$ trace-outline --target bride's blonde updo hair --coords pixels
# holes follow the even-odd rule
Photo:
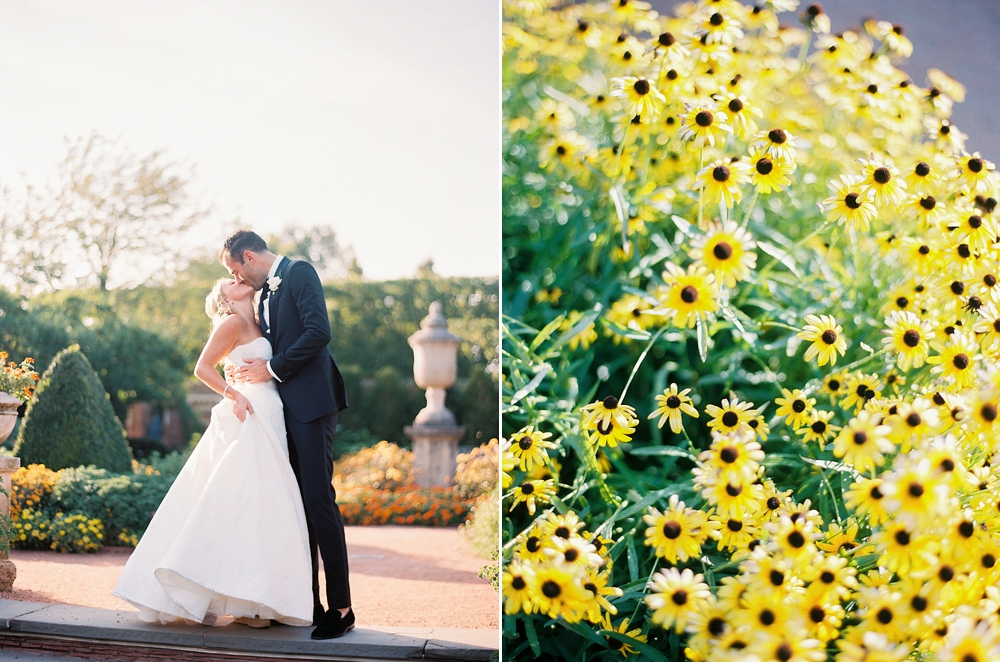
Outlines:
[[[224,295],[221,289],[223,284],[234,282],[230,278],[221,278],[214,283],[211,292],[206,296],[205,308],[206,314],[213,320],[213,325],[218,324],[221,320],[230,315],[236,314],[236,311],[232,303]]]

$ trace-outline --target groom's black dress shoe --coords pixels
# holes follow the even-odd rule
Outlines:
[[[314,607],[312,626],[318,626],[327,612],[326,611],[322,604],[315,604]]]
[[[352,609],[350,609],[345,617],[341,615],[338,609],[330,609],[326,614],[312,633],[311,638],[315,640],[322,640],[340,637],[348,631],[354,628],[355,622],[355,617]]]

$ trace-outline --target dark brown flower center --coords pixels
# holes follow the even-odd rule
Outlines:
[[[683,302],[690,304],[696,302],[698,298],[698,291],[693,285],[688,285],[683,288],[680,293],[680,296]]]
[[[907,491],[910,496],[914,498],[918,498],[922,497],[925,492],[925,489],[921,483],[913,482],[908,485]]]
[[[838,336],[836,332],[832,329],[828,329],[822,332],[821,338],[824,343],[828,345],[832,345],[836,343]]]
[[[519,576],[514,576],[511,582],[512,588],[516,590],[522,590],[527,586],[526,582],[523,578]]]
[[[682,531],[681,525],[675,521],[669,521],[664,524],[662,529],[665,537],[669,539],[673,540],[679,537]]]
[[[727,446],[722,448],[720,452],[720,459],[727,463],[734,463],[739,457],[739,452],[735,447],[731,446]]]
[[[804,546],[806,541],[804,535],[799,531],[795,530],[790,533],[787,537],[787,542],[794,548],[798,549]]]
[[[781,662],[788,662],[794,656],[794,652],[791,646],[786,642],[782,642],[775,651],[775,658]]]
[[[980,412],[981,417],[987,422],[992,423],[996,421],[998,414],[998,410],[996,406],[990,403],[982,405]]]
[[[732,427],[736,426],[739,421],[739,415],[732,411],[727,411],[722,414],[721,420],[724,426],[728,427]]]
[[[737,532],[742,531],[743,525],[742,521],[733,519],[729,519],[727,522],[727,528],[732,532]]]
[[[953,366],[960,370],[965,370],[969,366],[971,361],[967,355],[963,353],[959,353],[954,356],[953,361]]]
[[[616,409],[618,406],[618,401],[616,397],[612,395],[608,395],[602,402],[603,406],[607,409]]]
[[[784,576],[782,572],[776,569],[772,569],[769,574],[769,579],[773,586],[781,586],[784,581]]]
[[[882,607],[876,614],[876,618],[880,624],[886,625],[890,623],[893,619],[893,614],[891,610],[886,607]]]
[[[930,211],[934,209],[936,205],[936,198],[930,195],[920,199],[919,203],[922,208],[928,211]]]
[[[520,449],[525,451],[531,448],[533,444],[533,439],[529,436],[522,436],[517,443]]]
[[[965,520],[960,523],[958,527],[958,531],[963,537],[968,538],[972,536],[974,532],[975,528],[973,523],[969,521]]]
[[[810,425],[811,429],[814,433],[819,434],[824,434],[827,428],[827,424],[821,420],[817,420]]]
[[[712,172],[712,176],[714,180],[718,182],[723,183],[729,180],[730,176],[730,170],[725,166],[720,165],[713,168]]]
[[[668,47],[672,46],[676,42],[675,38],[670,32],[665,32],[660,34],[658,38],[658,42],[661,46]]]
[[[719,13],[714,13],[710,18],[710,24],[716,27],[721,26],[724,21],[724,17]]]
[[[903,341],[906,346],[913,348],[917,347],[920,343],[921,339],[920,333],[914,329],[907,329],[902,336]]]
[[[711,112],[704,110],[706,111],[701,111],[696,114],[695,119],[696,124],[701,127],[706,128],[712,125],[714,118]]]
[[[930,169],[929,165],[925,162],[919,162],[916,166],[914,171],[916,175],[922,177],[926,177],[930,173]]]
[[[973,215],[968,218],[968,224],[971,228],[976,229],[980,228],[983,224],[982,218],[977,215]]]
[[[738,98],[734,98],[729,101],[728,105],[728,109],[732,112],[737,113],[741,111],[744,106],[742,101]]]
[[[822,608],[817,605],[814,606],[809,609],[809,618],[815,623],[821,623],[825,618],[825,612]]]
[[[770,609],[765,609],[760,612],[758,618],[760,623],[765,626],[769,626],[773,625],[776,620],[774,613]]]
[[[853,433],[852,439],[853,443],[860,446],[865,444],[868,440],[868,434],[864,431],[857,431]]]
[[[847,207],[853,210],[859,209],[862,205],[861,201],[859,201],[859,194],[855,192],[851,192],[846,195],[844,199],[844,202]]]
[[[795,399],[792,403],[791,407],[794,412],[799,413],[805,411],[806,407],[806,402],[800,399]]]
[[[768,132],[768,137],[769,141],[775,144],[784,144],[787,140],[787,136],[786,132],[782,129],[773,129]]]
[[[905,420],[906,424],[911,427],[918,427],[921,423],[921,418],[919,414],[915,412],[910,412],[912,413],[908,414]]]
[[[531,482],[526,482],[521,485],[521,490],[523,494],[528,495],[533,494],[535,487]]]
[[[908,532],[904,530],[900,530],[895,533],[894,538],[897,544],[901,546],[908,546],[911,540]]]
[[[768,158],[765,157],[758,160],[755,167],[757,172],[762,175],[768,175],[773,169],[773,162]]]
[[[568,527],[564,526],[560,526],[555,529],[555,536],[565,539],[569,539],[571,533]]]
[[[922,612],[926,610],[928,606],[928,602],[926,598],[922,596],[918,595],[912,598],[910,604],[913,609],[918,612]]]
[[[721,260],[727,260],[732,256],[733,252],[732,246],[728,243],[720,240],[713,248],[712,251],[716,259]]]
[[[718,637],[724,633],[726,622],[724,619],[718,617],[714,617],[709,620],[707,628],[710,633],[715,637]]]
[[[888,183],[891,178],[891,174],[888,168],[884,166],[875,169],[873,173],[873,179],[878,183],[883,185]]]
[[[984,161],[980,158],[974,157],[969,159],[968,164],[968,169],[974,173],[978,173],[982,171],[984,167]]]
[[[674,604],[678,606],[682,606],[687,603],[687,592],[683,589],[678,589],[672,594],[671,599]]]
[[[775,496],[770,496],[766,503],[767,507],[771,510],[777,510],[780,506],[780,502],[779,498]]]
[[[739,484],[735,485],[731,483],[727,483],[725,490],[728,496],[735,498],[741,494],[743,490],[743,486]]]
[[[960,281],[953,281],[950,286],[951,291],[956,295],[960,295],[964,293],[965,287],[964,282]]]
[[[561,588],[559,584],[552,580],[546,580],[542,586],[542,592],[544,596],[550,599],[555,599],[562,593]]]
[[[644,79],[638,79],[633,85],[634,91],[641,96],[649,93],[651,88],[649,82]]]

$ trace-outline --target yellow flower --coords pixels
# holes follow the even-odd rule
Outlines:
[[[749,145],[749,150],[755,159],[765,156],[769,156],[793,164],[796,156],[795,140],[794,136],[781,128],[774,128],[756,135]]]
[[[641,643],[646,643],[647,639],[646,635],[641,634],[643,628],[636,628],[629,630],[630,619],[626,618],[617,626],[613,626],[610,619],[610,614],[605,613],[601,624],[603,632],[610,633],[615,633]],[[626,641],[624,641],[620,638],[605,635],[608,647],[614,650],[618,650],[625,657],[635,653],[635,649]]]
[[[530,515],[534,515],[536,508],[536,501],[543,503],[549,503],[556,492],[554,481],[550,479],[544,480],[534,480],[526,481],[514,488],[513,500],[510,509],[513,510],[518,504],[524,502]]]
[[[697,173],[694,190],[704,189],[704,204],[710,204],[722,201],[727,208],[731,208],[742,199],[742,193],[739,186],[750,181],[750,166],[738,160],[720,159],[705,167]]]
[[[717,281],[731,288],[735,287],[737,282],[744,280],[756,266],[756,254],[751,251],[756,245],[749,233],[732,220],[727,222],[710,224],[705,233],[694,240],[689,256],[695,260],[694,264],[703,266],[713,273]]]
[[[554,449],[557,445],[547,441],[553,434],[536,430],[531,426],[527,426],[511,437],[510,444],[510,451],[518,462],[521,471],[531,471],[535,465],[544,465],[547,458],[547,449]]]
[[[940,374],[953,383],[958,388],[965,388],[971,385],[975,375],[976,361],[980,358],[978,345],[972,336],[956,330],[950,337],[946,345],[935,342],[930,343],[931,348],[939,353],[927,359],[927,363],[936,366],[930,370],[934,374]]]
[[[645,78],[637,78],[633,76],[621,78],[612,78],[613,89],[610,96],[620,100],[624,103],[626,116],[630,119],[634,116],[640,116],[644,120],[655,121],[666,99],[662,93],[658,91],[651,81]]]
[[[759,193],[768,194],[774,191],[778,191],[785,187],[790,185],[789,174],[794,170],[794,166],[786,159],[775,155],[773,156],[752,156],[753,169],[751,175],[751,182]]]
[[[900,177],[897,169],[891,165],[875,161],[873,156],[870,160],[859,159],[862,166],[862,178],[860,182],[860,193],[870,195],[877,208],[899,205],[905,200],[906,182]]]
[[[727,117],[725,113],[716,109],[715,105],[697,105],[687,104],[685,112],[682,116],[681,128],[679,132],[680,139],[693,141],[694,148],[702,148],[707,141],[710,146],[715,146],[717,139],[720,143],[725,142],[727,135],[732,133],[732,129],[727,123]]]
[[[842,328],[832,316],[826,316],[806,315],[806,324],[803,330],[797,334],[798,337],[812,343],[807,350],[804,358],[807,362],[816,357],[818,366],[822,366],[828,363],[835,364],[838,356],[846,354],[847,341],[843,334]]]
[[[650,618],[654,624],[666,629],[672,628],[678,632],[683,632],[686,628],[692,613],[698,611],[711,600],[711,593],[701,574],[694,574],[689,568],[679,571],[676,567],[658,571],[646,586],[650,592],[643,600],[652,613]]]
[[[551,618],[562,618],[569,623],[579,622],[582,618],[584,605],[588,598],[583,579],[583,575],[578,571],[560,564],[547,563],[537,566],[530,582],[532,601],[538,612],[547,615]]]
[[[851,175],[841,175],[839,180],[831,181],[829,185],[835,195],[824,200],[822,205],[826,212],[828,221],[846,225],[848,230],[858,230],[865,232],[869,230],[871,220],[876,216],[876,206],[870,202],[868,194],[860,188],[861,179]]]
[[[973,192],[980,191],[988,192],[990,189],[989,176],[995,169],[995,165],[991,162],[982,158],[978,151],[971,155],[963,152],[958,161],[960,171],[959,184],[967,191]]]
[[[753,408],[753,402],[741,402],[736,396],[731,399],[723,399],[720,407],[711,404],[706,407],[705,412],[711,419],[708,424],[709,428],[723,435],[732,432],[737,432],[748,428],[748,421],[755,417],[759,412]]]
[[[867,411],[862,411],[843,428],[835,439],[833,451],[835,456],[843,459],[844,463],[863,473],[867,472],[884,463],[886,455],[896,449],[888,437],[891,431],[891,427],[881,424],[880,419]]]
[[[714,276],[701,266],[691,264],[686,271],[672,263],[667,263],[667,270],[663,276],[666,283],[666,292],[660,295],[662,309],[673,316],[673,325],[684,328],[694,327],[699,317],[712,313],[718,309],[717,293],[718,289]]]
[[[785,423],[794,429],[800,428],[811,416],[816,400],[812,398],[807,398],[799,388],[793,391],[782,388],[782,397],[775,400],[778,408],[775,412],[775,416],[785,417]]]
[[[885,323],[888,329],[882,332],[890,336],[881,341],[895,351],[897,364],[901,370],[907,370],[911,367],[918,368],[923,365],[928,355],[928,341],[934,337],[934,333],[913,313],[908,311],[894,311],[886,318]]]
[[[535,609],[531,598],[532,568],[530,564],[514,559],[504,569],[502,575],[502,595],[505,614],[513,614],[521,612],[529,614]]]
[[[653,547],[656,555],[672,563],[699,557],[701,545],[707,537],[709,532],[705,525],[707,520],[704,512],[686,507],[677,495],[671,495],[666,512],[660,513],[656,508],[650,508],[648,514],[643,516],[643,521],[650,527],[645,530],[645,545]]]
[[[679,391],[676,383],[672,383],[663,393],[656,396],[657,408],[647,418],[652,419],[659,415],[658,427],[662,428],[665,422],[669,420],[671,429],[675,434],[680,433],[683,427],[682,413],[697,419],[699,414],[692,404],[692,400],[688,394],[692,389],[686,389]]]

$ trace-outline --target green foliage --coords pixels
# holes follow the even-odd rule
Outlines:
[[[145,465],[138,465],[138,471],[118,474],[92,467],[80,467],[64,469],[59,472],[59,478],[53,488],[48,508],[65,512],[82,513],[102,521],[105,529],[105,545],[129,545],[128,541],[120,539],[122,534],[141,536],[172,483],[178,472],[150,472]],[[170,454],[168,462],[181,462],[181,454]],[[161,461],[161,466],[166,469],[165,463]]]
[[[43,375],[36,393],[36,398],[29,408],[15,446],[15,452],[21,457],[24,464],[39,463],[54,469],[92,464],[116,471],[128,471],[131,465],[131,453],[125,438],[125,433],[94,370],[78,347],[74,345],[58,354]]]
[[[104,544],[104,528],[100,519],[87,517],[79,513],[71,514],[58,513],[52,522],[49,534],[51,539],[51,548],[60,552],[84,553],[101,551]]]
[[[484,558],[495,559],[498,552],[499,540],[499,514],[500,506],[499,487],[495,486],[488,494],[482,496],[477,502],[468,521],[460,529],[477,554]]]

